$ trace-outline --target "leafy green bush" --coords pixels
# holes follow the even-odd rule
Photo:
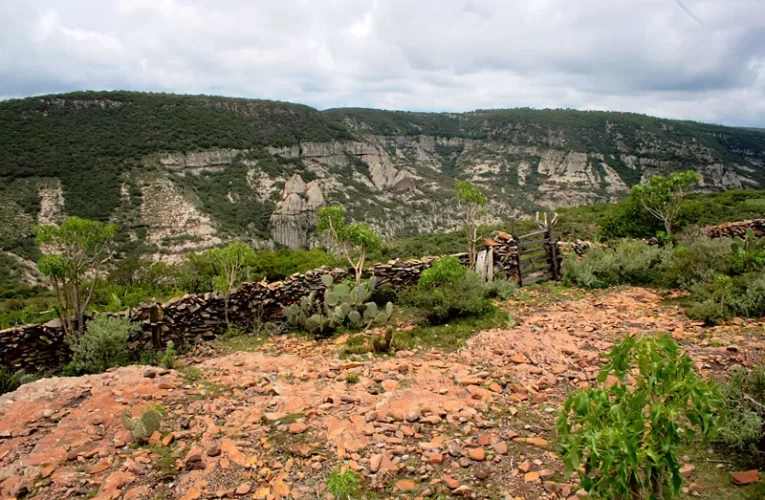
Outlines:
[[[84,373],[100,373],[112,367],[125,365],[128,360],[127,342],[134,329],[126,319],[98,316],[87,323],[86,331],[82,334],[70,336],[69,342],[72,353],[72,368],[75,372]]]
[[[675,247],[671,255],[661,264],[661,283],[669,287],[689,290],[695,285],[713,280],[716,275],[728,275],[733,273],[733,258],[731,248],[731,240],[725,238],[713,239],[704,236],[684,245],[679,245]]]
[[[670,250],[655,246],[650,246],[640,241],[628,240],[622,240],[613,248],[608,248],[597,246],[590,247],[581,258],[572,253],[565,256],[563,264],[563,278],[565,283],[577,285],[586,288],[600,288],[623,284],[642,285],[651,283],[656,280],[657,268],[669,254]]]
[[[497,298],[501,300],[508,300],[514,295],[517,290],[517,284],[513,281],[507,280],[503,278],[498,278],[485,284],[484,290],[487,298]]]
[[[694,285],[691,289],[691,295],[688,300],[689,306],[686,312],[693,319],[704,321],[710,324],[715,324],[723,322],[733,316],[752,317],[765,317],[765,272],[760,271],[732,277],[725,275],[717,275],[711,280]]]
[[[626,338],[608,354],[609,363],[605,365],[598,376],[599,387],[582,390],[568,397],[557,423],[562,458],[568,474],[577,471],[584,489],[597,498],[672,498],[682,487],[679,456],[681,447],[695,442],[698,436],[704,439],[712,438],[720,422],[715,410],[723,403],[717,385],[697,377],[692,359],[680,352],[676,343],[667,334],[658,337]]]
[[[457,257],[450,257],[435,260],[430,267],[422,272],[418,282],[419,287],[422,288],[438,285],[447,284],[454,284],[464,279],[467,273],[467,268],[462,265]]]
[[[429,286],[413,288],[402,293],[402,302],[422,310],[426,315],[427,321],[432,325],[439,325],[461,317],[477,316],[491,311],[495,308],[486,296],[485,284],[480,276],[471,272],[466,274],[458,281],[453,283],[433,284]]]
[[[722,393],[724,400],[723,408],[727,417],[719,431],[718,440],[726,446],[743,451],[765,452],[765,366],[761,365],[748,369],[740,368],[733,371],[730,381],[722,386]]]

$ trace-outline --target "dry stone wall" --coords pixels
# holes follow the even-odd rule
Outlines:
[[[747,229],[752,229],[755,236],[758,237],[765,237],[765,218],[760,219],[753,219],[740,222],[722,224],[720,225],[708,227],[705,230],[708,236],[711,238],[730,237],[744,237]]]
[[[214,338],[225,331],[224,302],[220,295],[208,294],[188,295],[160,304],[147,304],[119,314],[128,316],[139,327],[129,342],[129,347],[134,353],[149,348],[158,336],[163,344],[171,340],[178,346],[186,346]],[[282,308],[293,303],[312,291],[321,291],[325,288],[320,280],[323,274],[331,274],[336,282],[354,278],[353,270],[322,268],[302,274],[296,274],[278,282],[251,282],[243,284],[230,295],[229,316],[234,323],[247,324],[257,319],[273,320],[281,318]],[[62,328],[57,320],[43,325],[25,325],[0,331],[0,365],[14,371],[21,370],[32,372],[56,370],[68,361],[71,354]],[[365,270],[362,276],[367,279],[373,275],[378,279],[378,289],[388,287],[397,290],[416,284],[422,271],[430,266],[438,257],[426,257],[422,259],[382,263]],[[507,256],[513,249],[506,249],[501,260],[496,262],[512,277],[514,262]],[[459,253],[458,258],[466,265],[468,255]]]
[[[139,327],[129,342],[129,347],[134,353],[148,348],[159,339],[162,345],[171,340],[178,346],[187,346],[207,340],[211,340],[225,331],[223,297],[210,293],[198,295],[188,295],[160,304],[147,304],[119,314],[128,316]],[[295,302],[312,291],[321,292],[324,288],[320,278],[325,274],[331,274],[336,282],[354,278],[353,270],[322,268],[302,274],[296,274],[278,282],[247,282],[230,294],[229,315],[233,322],[246,325],[257,319],[271,320],[280,319],[282,308]],[[67,362],[71,355],[63,330],[57,320],[44,324],[25,325],[0,331],[0,364],[14,371],[21,370],[32,372],[55,370]],[[378,279],[378,289],[389,287],[396,291],[416,284],[422,271],[428,268],[437,257],[425,257],[417,260],[395,261],[378,264],[364,271],[363,278],[374,276]],[[517,240],[505,233],[495,232],[490,240],[493,251],[495,272],[501,270],[508,279],[517,279]],[[580,241],[573,243],[558,242],[559,248],[582,254],[590,244]],[[469,260],[466,253],[456,255],[465,266]]]

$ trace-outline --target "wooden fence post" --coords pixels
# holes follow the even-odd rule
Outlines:
[[[162,345],[162,329],[160,309],[159,305],[155,302],[152,306],[150,310],[150,322],[151,328],[152,346],[156,349],[161,349]]]
[[[558,276],[557,246],[557,242],[555,240],[553,232],[553,226],[551,223],[548,230],[548,235],[550,242],[551,253],[552,263],[551,261],[552,269],[553,279],[557,281],[559,277]]]

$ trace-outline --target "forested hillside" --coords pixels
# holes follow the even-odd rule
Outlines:
[[[68,214],[118,223],[123,250],[164,259],[213,246],[233,238],[244,239],[259,247],[311,245],[315,208],[334,201],[343,204],[352,218],[366,221],[386,238],[452,230],[458,223],[451,206],[451,193],[455,180],[470,180],[488,193],[491,222],[499,223],[544,209],[623,199],[630,187],[653,174],[694,168],[704,177],[703,190],[765,188],[765,135],[763,131],[661,119],[624,113],[518,109],[478,111],[467,113],[418,113],[357,109],[335,109],[322,112],[303,105],[256,100],[127,92],[81,92],[0,102],[0,250],[35,259],[30,230],[36,222],[55,222]]]

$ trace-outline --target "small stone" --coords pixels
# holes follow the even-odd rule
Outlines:
[[[434,464],[439,464],[443,463],[443,454],[438,453],[434,453],[429,455],[428,459],[429,463]]]
[[[462,485],[454,489],[452,493],[457,496],[468,497],[472,496],[474,492],[473,493],[473,489],[466,485]]]
[[[475,468],[474,473],[477,478],[483,480],[487,478],[490,474],[490,470],[488,466],[481,464]]]
[[[753,483],[759,481],[759,471],[756,469],[740,472],[732,472],[731,474],[732,480],[735,485],[745,485]]]
[[[217,443],[211,445],[207,448],[206,452],[209,457],[215,457],[219,455],[220,455],[221,451],[220,447]]]
[[[460,486],[459,481],[449,476],[443,476],[443,479],[445,483],[449,488],[453,490],[458,487]]]
[[[383,455],[381,454],[376,454],[371,457],[370,462],[369,468],[372,473],[376,473],[380,468],[383,459]]]
[[[679,473],[682,477],[687,479],[688,478],[692,475],[695,469],[695,466],[691,464],[685,464],[680,468]]]
[[[291,434],[299,434],[304,432],[309,428],[306,424],[298,422],[296,422],[289,425],[288,430]]]
[[[701,493],[703,492],[703,488],[697,483],[691,483],[688,488],[689,492],[696,493]]]
[[[143,373],[144,378],[148,378],[152,379],[156,377],[157,375],[157,371],[153,368],[147,368]]]
[[[416,483],[411,480],[399,480],[395,486],[395,490],[405,492],[414,490],[416,487]]]
[[[509,449],[507,443],[503,441],[501,441],[494,444],[493,448],[495,452],[501,455],[507,455],[509,451]]]
[[[485,460],[486,454],[484,449],[482,448],[474,448],[469,450],[468,454],[471,459],[477,461],[481,461]]]
[[[243,483],[238,486],[235,490],[235,494],[240,495],[244,495],[248,494],[251,490],[251,483],[247,482],[248,483]]]
[[[532,471],[533,472],[527,472],[524,476],[524,481],[525,483],[534,482],[538,481],[540,478],[540,474],[541,473]]]

